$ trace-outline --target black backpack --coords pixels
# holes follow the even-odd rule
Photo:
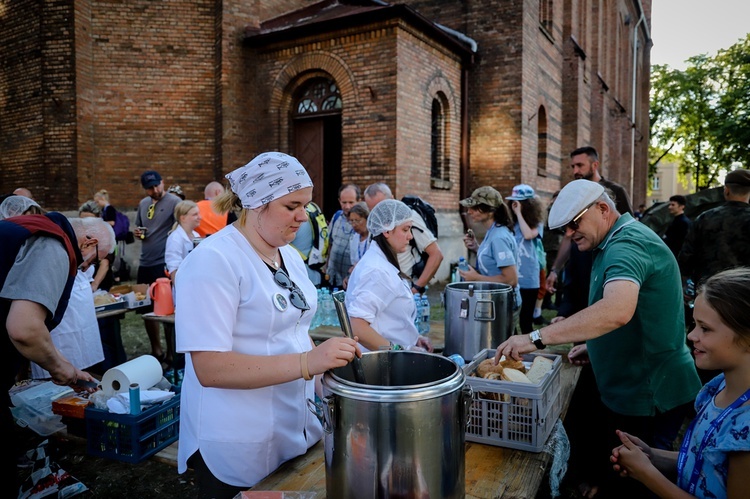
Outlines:
[[[429,203],[417,196],[411,195],[407,195],[402,198],[402,202],[418,213],[425,223],[428,230],[437,238],[438,236],[438,225],[434,207]],[[412,270],[412,277],[417,278],[421,275],[424,270],[428,256],[427,252],[421,252],[420,257],[415,263]],[[413,238],[410,242],[413,252],[418,250],[415,240]],[[422,230],[415,227],[418,230]]]

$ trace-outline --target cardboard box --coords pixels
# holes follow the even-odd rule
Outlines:
[[[110,293],[115,294],[119,294],[125,302],[128,309],[133,309],[150,305],[152,301],[148,295],[148,290],[149,286],[146,284],[134,284],[132,285],[122,285],[114,286],[110,289]],[[139,300],[136,299],[136,293],[142,293],[146,295],[145,299]]]

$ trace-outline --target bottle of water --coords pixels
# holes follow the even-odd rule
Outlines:
[[[421,294],[418,293],[413,295],[416,311],[414,322],[416,329],[420,331],[422,315],[421,310],[422,305]]]
[[[331,325],[331,309],[333,304],[331,300],[331,296],[329,290],[326,288],[323,289],[321,304],[322,303],[321,326],[327,326]]]
[[[427,335],[430,331],[430,323],[431,307],[428,296],[425,289],[425,293],[422,294],[421,303],[421,320],[418,328],[420,335]]]
[[[337,292],[340,290],[336,287],[333,288],[333,293],[329,294],[329,298],[331,303],[331,316],[330,318],[331,326],[340,327],[340,322],[338,318],[338,314],[335,304],[333,300],[332,294]]]
[[[458,269],[463,272],[469,271],[469,267],[465,257],[461,256],[459,259],[458,264]]]

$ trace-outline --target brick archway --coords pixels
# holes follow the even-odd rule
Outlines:
[[[332,78],[338,86],[343,103],[342,116],[346,116],[347,110],[358,105],[360,100],[355,85],[353,73],[342,59],[329,53],[318,51],[299,55],[288,62],[281,70],[273,82],[269,109],[271,121],[276,132],[276,142],[279,146],[279,150],[290,150],[289,135],[290,126],[289,119],[289,111],[295,89],[306,83],[309,79],[324,76]]]

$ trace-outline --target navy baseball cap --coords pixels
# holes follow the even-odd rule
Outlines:
[[[141,176],[141,183],[143,188],[147,189],[160,184],[162,180],[162,178],[158,172],[151,170],[144,172]]]

